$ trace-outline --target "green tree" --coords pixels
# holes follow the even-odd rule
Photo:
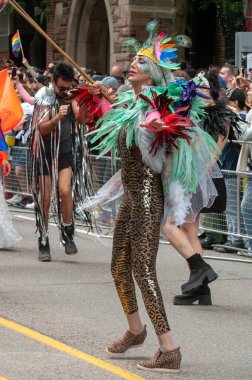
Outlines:
[[[199,0],[200,8],[203,10],[207,10],[210,5],[215,4],[217,12],[217,19],[220,26],[221,26],[225,41],[226,58],[231,58],[234,56],[235,36],[235,32],[245,31],[246,29],[245,19],[243,9],[244,4],[243,0]]]
[[[35,20],[40,27],[45,30],[46,28],[46,22],[50,14],[49,4],[48,0],[28,0],[24,1],[15,1],[33,20]],[[29,46],[30,60],[30,64],[34,66],[43,67],[45,63],[45,58],[43,53],[45,49],[45,42],[43,37],[35,30],[33,30],[34,34]],[[10,4],[6,4],[8,5],[4,8],[4,12],[11,13],[15,19],[19,19],[23,17],[14,10]]]

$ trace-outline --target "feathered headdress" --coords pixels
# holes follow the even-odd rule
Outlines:
[[[153,20],[148,23],[146,28],[149,34],[149,36],[142,46],[133,38],[128,39],[123,41],[123,44],[131,47],[131,52],[135,54],[145,56],[151,59],[153,62],[162,67],[169,69],[177,70],[179,68],[179,64],[171,61],[179,56],[174,52],[177,51],[177,46],[184,47],[191,47],[191,39],[184,35],[170,36],[166,33],[163,32],[157,33],[159,25],[158,20]]]

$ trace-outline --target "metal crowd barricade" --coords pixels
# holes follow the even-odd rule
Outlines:
[[[31,195],[28,182],[28,147],[13,146],[9,152],[9,160],[12,167],[10,175],[7,177],[3,177],[3,183],[4,191],[7,193],[23,195],[28,196],[26,195]]]
[[[229,222],[227,212],[220,214],[212,213],[201,215],[200,224],[200,228],[208,232],[212,232],[220,234],[237,236],[245,240],[252,239],[252,172],[239,172],[227,170],[222,170],[227,187],[227,197],[232,199],[229,203],[233,218],[235,218],[235,222],[232,231],[226,227]],[[13,147],[10,152],[9,157],[11,163],[13,164],[10,176],[2,179],[5,193],[25,195],[31,195],[28,183],[28,168],[27,159],[28,147]],[[95,192],[115,174],[120,167],[120,160],[117,158],[114,164],[109,155],[97,160],[95,155],[89,155],[93,185]],[[241,210],[241,205],[246,187],[249,186],[251,199],[250,207],[246,214],[246,228]],[[24,212],[24,209],[15,209],[16,213],[20,211]],[[162,243],[167,241],[161,237],[161,238]],[[19,165],[14,165],[17,160]],[[220,259],[224,257],[214,257]],[[213,256],[208,257],[213,259]]]
[[[93,155],[89,155],[89,157],[91,165],[91,169],[92,181],[95,192],[97,192],[99,189],[101,187],[120,169],[121,165],[121,161],[117,158],[113,164],[113,162],[111,158],[111,156],[105,156],[97,160],[97,156]]]

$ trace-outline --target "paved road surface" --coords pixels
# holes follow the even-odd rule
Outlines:
[[[180,374],[155,374],[137,370],[136,365],[139,360],[153,355],[157,348],[157,342],[150,322],[141,301],[139,306],[142,317],[148,328],[148,336],[145,345],[121,359],[113,360],[109,359],[104,351],[105,345],[125,332],[126,324],[110,273],[111,248],[100,244],[96,238],[80,233],[76,240],[80,253],[74,257],[67,257],[59,244],[57,228],[50,226],[50,241],[53,260],[50,264],[37,262],[37,241],[34,235],[34,222],[28,219],[34,216],[14,213],[14,224],[23,236],[22,242],[15,249],[6,251],[0,250],[1,267],[0,288],[0,376],[12,380],[64,380],[143,379],[154,380],[161,379],[184,380],[252,380],[252,264],[217,260],[209,260],[219,274],[219,279],[211,285],[214,306],[172,306],[172,297],[180,291],[181,283],[187,279],[188,274],[186,264],[171,246],[160,245],[158,260],[158,275],[170,324],[176,341],[181,347],[183,358],[182,368]],[[221,255],[225,258],[238,256]],[[217,253],[208,251],[209,256]]]

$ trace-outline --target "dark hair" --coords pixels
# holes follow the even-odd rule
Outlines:
[[[234,101],[238,101],[238,104],[239,108],[243,110],[245,106],[245,102],[246,96],[243,90],[242,90],[238,88],[233,88],[235,89],[230,89],[226,91],[226,96],[228,100]]]
[[[230,74],[229,75],[231,74],[234,75],[235,75],[235,66],[230,64],[226,64],[222,67],[225,68],[227,68],[228,69]]]
[[[36,78],[37,82],[38,82],[44,85],[44,86],[48,86],[51,80],[50,77],[44,75],[40,75]]]
[[[53,74],[53,78],[55,82],[60,78],[64,81],[69,82],[73,80],[74,78],[74,71],[72,67],[72,66],[69,65],[64,63],[61,63],[54,67]]]
[[[210,94],[214,101],[217,101],[219,97],[220,87],[219,81],[218,78],[218,73],[214,68],[212,71],[211,67],[205,75],[205,78],[208,80],[210,88]]]

